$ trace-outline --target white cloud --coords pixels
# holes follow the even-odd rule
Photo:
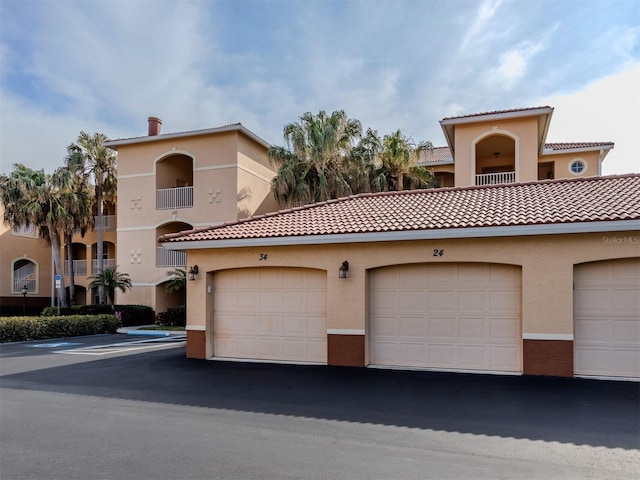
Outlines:
[[[608,154],[603,164],[603,175],[635,172],[640,173],[640,65],[636,64],[633,68],[599,79],[579,91],[543,98],[539,103],[555,107],[547,142],[614,141],[615,148]]]
[[[475,19],[469,26],[459,45],[458,52],[460,54],[464,53],[472,44],[476,49],[478,44],[483,38],[486,42],[488,36],[491,35],[491,30],[487,28],[488,23],[492,20],[499,8],[503,2],[503,0],[483,0],[478,8]]]

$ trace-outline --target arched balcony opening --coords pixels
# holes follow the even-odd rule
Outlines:
[[[164,248],[158,243],[156,250],[156,266],[162,268],[170,268],[168,269],[182,268],[186,268],[186,251],[182,250],[169,250]],[[156,228],[156,239],[164,235],[192,229],[192,225],[184,222],[171,222]]]
[[[37,265],[32,261],[28,259],[19,259],[13,262],[12,277],[12,293],[24,293],[26,286],[26,293],[38,293],[38,274]]]
[[[111,242],[105,241],[103,243],[103,250],[102,254],[103,262],[103,269],[112,269],[116,268],[116,255],[115,244]],[[98,274],[98,254],[97,243],[94,243],[91,248],[92,252],[92,275]]]
[[[75,276],[86,276],[88,272],[87,265],[87,249],[85,244],[79,243],[73,243],[71,246],[73,260],[71,268]],[[70,271],[68,259],[68,250],[69,246],[65,246],[64,257],[64,275],[70,275]]]
[[[157,196],[156,209],[174,209],[189,208],[193,207],[193,160],[190,156],[183,154],[173,154],[157,162],[156,167],[156,182]]]
[[[514,139],[505,135],[495,134],[484,138],[475,144],[475,185],[489,185],[496,184],[513,183],[517,181],[517,160],[516,143]]]

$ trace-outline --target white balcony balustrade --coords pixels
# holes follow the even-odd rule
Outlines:
[[[103,232],[110,231],[116,231],[116,215],[103,215]],[[94,231],[98,230],[98,217],[94,215]]]
[[[503,172],[483,174],[476,174],[476,186],[501,184],[514,183],[516,180],[515,172],[511,171],[512,172]]]
[[[73,264],[72,268],[73,268],[74,275],[83,276],[87,276],[87,260],[73,260]],[[68,261],[64,261],[64,275],[70,275],[68,265]]]
[[[37,231],[35,225],[31,224],[21,226],[13,227],[12,231],[13,235],[20,236],[33,237],[37,237]]]
[[[156,262],[156,267],[186,267],[186,251],[174,250],[169,250],[162,247],[157,247]]]
[[[114,269],[116,266],[116,260],[113,258],[103,259],[103,269]],[[98,269],[98,260],[93,258],[92,263],[92,271],[94,274],[97,273]]]
[[[193,207],[193,186],[188,186],[186,187],[182,187],[162,189],[157,190],[157,209],[172,209],[189,208]]]

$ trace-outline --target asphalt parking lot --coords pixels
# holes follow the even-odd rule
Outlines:
[[[502,376],[192,360],[185,358],[183,339],[105,335],[0,346],[0,479],[83,478],[188,479],[211,478],[348,478],[636,478],[640,463],[640,383]]]

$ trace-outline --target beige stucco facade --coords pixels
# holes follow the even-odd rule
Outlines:
[[[131,140],[109,142],[109,146],[118,150],[118,253],[117,262],[119,270],[130,274],[134,287],[128,292],[118,294],[118,302],[149,305],[158,311],[183,303],[185,299],[165,294],[164,285],[171,277],[170,272],[175,268],[188,268],[183,256],[162,256],[157,239],[164,234],[232,221],[249,216],[273,211],[276,207],[270,189],[270,182],[274,174],[267,157],[267,145],[239,126],[228,128],[144,137]]]
[[[503,112],[490,115],[482,114],[475,116],[446,119],[441,122],[453,157],[444,161],[427,164],[438,179],[443,187],[454,186],[458,187],[515,182],[532,182],[543,180],[583,177],[600,175],[602,162],[614,144],[579,144],[565,145],[560,148],[547,148],[545,141],[553,110],[550,106],[535,109]],[[572,168],[575,162],[581,162],[581,168]]]
[[[195,343],[198,337],[204,344],[199,348],[192,344],[192,351],[200,352],[205,359],[215,356],[212,337],[213,301],[216,289],[215,272],[231,269],[279,267],[317,269],[326,273],[326,325],[328,337],[359,337],[359,341],[347,341],[348,349],[359,349],[360,365],[369,365],[369,278],[374,269],[396,265],[419,264],[443,264],[454,265],[478,263],[511,265],[519,268],[521,273],[520,326],[522,342],[553,341],[572,344],[574,329],[574,267],[580,264],[618,259],[638,259],[640,252],[640,232],[630,232],[517,236],[504,236],[485,238],[447,238],[428,240],[352,243],[188,250],[189,263],[198,264],[201,272],[197,280],[189,283],[188,306],[188,328]],[[573,359],[562,355],[556,358],[543,351],[522,360],[522,371],[535,371],[539,361],[551,363],[552,374],[565,375]],[[354,352],[332,351],[329,341],[328,363],[340,365]],[[338,270],[344,259],[350,263],[347,279],[338,278]],[[206,333],[199,337],[197,332]]]

